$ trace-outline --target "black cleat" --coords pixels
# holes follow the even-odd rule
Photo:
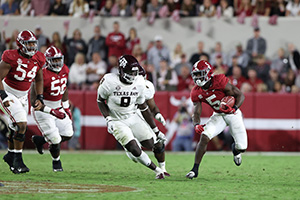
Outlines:
[[[63,171],[62,165],[60,160],[56,161],[53,160],[52,163],[54,173],[55,172],[59,172]]]
[[[32,138],[33,139],[31,139],[35,146],[37,151],[38,151],[39,154],[44,154],[44,152],[43,143],[42,145],[39,141],[39,137],[43,137],[41,136],[33,135]]]
[[[30,171],[28,167],[24,164],[22,157],[22,154],[18,153],[16,153],[14,157],[13,164],[12,168],[11,169],[14,174],[16,174],[25,173]]]
[[[12,172],[13,170],[13,165],[14,153],[9,152],[3,156],[3,160],[9,165],[9,168]]]

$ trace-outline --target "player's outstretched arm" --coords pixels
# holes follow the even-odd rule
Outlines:
[[[43,81],[43,75],[42,68],[40,68],[37,73],[36,77],[35,78],[35,85],[36,99],[33,105],[36,110],[40,110],[42,107],[44,103],[43,100],[43,86],[44,88]]]
[[[154,98],[150,98],[152,99],[148,99],[146,102],[150,109],[150,110],[155,118],[157,120],[163,124],[165,127],[166,123],[166,122],[164,118],[160,112],[160,111],[156,104],[154,100]]]
[[[110,115],[109,117],[109,108],[106,103],[106,100],[104,99],[99,95],[97,101],[98,107],[100,111],[104,117],[106,121],[107,127],[109,133],[113,134],[114,128],[114,124],[112,119]]]

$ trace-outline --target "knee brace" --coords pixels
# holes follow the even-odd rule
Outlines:
[[[164,143],[159,142],[155,144],[154,143],[153,152],[156,153],[163,153],[165,151],[165,147]]]
[[[16,131],[13,136],[13,139],[18,141],[23,142],[25,139],[25,134],[16,133]]]

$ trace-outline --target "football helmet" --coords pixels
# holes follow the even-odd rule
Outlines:
[[[28,30],[22,30],[18,35],[16,41],[16,43],[20,51],[24,54],[31,57],[38,51],[38,43],[37,39],[35,35],[32,31]]]
[[[141,66],[139,66],[139,75],[143,76],[146,80],[146,75],[147,77],[145,69]]]
[[[57,48],[53,46],[50,46],[46,51],[44,55],[45,55],[47,64],[48,64],[48,69],[55,72],[60,72],[64,64],[64,56],[60,50],[60,49]]]
[[[133,83],[137,76],[139,72],[140,67],[141,67],[136,58],[130,55],[124,55],[120,57],[118,62],[119,64],[119,74],[122,82],[129,83],[129,84]]]
[[[212,67],[210,63],[204,60],[199,60],[193,65],[193,69],[191,73],[193,79],[195,83],[196,84],[201,87],[205,85],[211,78],[213,76],[213,72]]]

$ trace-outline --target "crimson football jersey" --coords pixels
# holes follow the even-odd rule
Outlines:
[[[202,89],[199,85],[194,86],[191,92],[191,98],[192,102],[203,102],[211,106],[214,111],[218,113],[222,113],[219,110],[220,103],[221,99],[225,96],[224,89],[229,80],[224,74],[220,74],[218,75],[214,75],[211,80],[212,82],[211,86],[206,90]]]
[[[57,101],[61,100],[64,93],[67,87],[67,83],[69,71],[69,68],[65,65],[64,65],[61,70],[58,74],[46,68],[43,68],[44,89],[44,93],[43,93],[45,101],[46,100],[53,101]]]
[[[26,58],[22,56],[18,53],[18,50],[5,50],[2,56],[2,60],[11,66],[10,70],[4,79],[4,82],[9,86],[17,90],[22,91],[27,91],[30,89],[31,83],[34,79],[36,76],[36,74],[40,68],[42,68],[45,63],[45,57],[42,53],[38,51],[34,56],[30,58]]]

